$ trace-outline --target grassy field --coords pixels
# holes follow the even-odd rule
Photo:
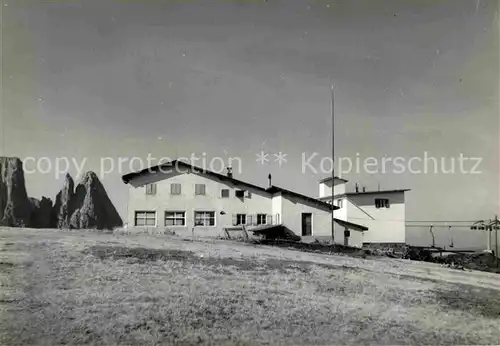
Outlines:
[[[329,345],[382,344],[387,345],[500,344],[500,277],[494,274],[453,270],[433,264],[383,258],[365,259],[307,253],[278,248],[217,240],[191,240],[168,236],[126,235],[17,229],[0,229],[0,345],[49,345],[72,344],[127,345],[190,345],[194,344],[233,345],[269,344],[274,345]]]

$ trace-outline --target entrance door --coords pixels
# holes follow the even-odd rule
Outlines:
[[[302,236],[311,236],[312,234],[312,214],[310,213],[302,213]]]
[[[349,246],[349,242],[350,232],[347,228],[345,228],[344,233],[344,246]]]

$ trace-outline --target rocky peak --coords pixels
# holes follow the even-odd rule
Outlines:
[[[31,205],[27,195],[22,161],[16,157],[0,157],[0,226],[23,227],[28,227],[30,221]]]

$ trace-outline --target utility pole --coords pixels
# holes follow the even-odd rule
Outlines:
[[[498,215],[495,215],[494,227],[495,231],[495,251],[496,265],[498,268],[499,264],[499,260],[498,245],[498,234],[499,224]]]
[[[331,85],[331,110],[332,132],[332,170],[331,175],[332,173],[331,179],[332,177],[331,196],[331,203],[332,207],[331,214],[331,228],[332,246],[336,245],[335,244],[334,226],[335,222],[334,217],[334,184],[335,180],[334,167],[334,159],[335,155],[334,146],[334,134],[335,130],[334,121],[334,91],[333,82]]]
[[[488,250],[491,251],[491,231],[495,229],[495,248],[494,253],[496,266],[499,267],[500,263],[499,263],[498,242],[498,230],[500,227],[500,222],[498,218],[498,215],[495,215],[494,221],[490,219],[486,224],[483,220],[475,222],[472,226],[471,229],[479,229],[483,230],[483,229],[487,231],[488,239]],[[476,226],[478,224],[481,226]]]

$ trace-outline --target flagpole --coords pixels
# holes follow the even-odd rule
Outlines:
[[[334,153],[335,155],[334,146],[334,91],[333,82],[331,85],[331,109],[332,131],[332,139],[331,137],[332,143],[332,173],[331,171],[332,176],[331,199],[332,210],[331,213],[331,229],[332,245],[336,244],[335,243],[334,226],[335,221],[334,220],[334,184],[335,180],[334,167]]]

